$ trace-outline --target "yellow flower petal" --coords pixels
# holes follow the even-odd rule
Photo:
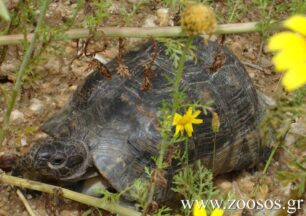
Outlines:
[[[192,114],[192,107],[189,107],[186,113],[187,116],[191,116]]]
[[[180,125],[178,125],[177,124],[176,129],[174,136],[177,136],[179,133],[180,132],[184,131],[184,127]]]
[[[193,119],[191,122],[191,123],[196,124],[202,124],[203,122],[203,120],[201,119]]]
[[[185,130],[189,138],[190,137],[192,136],[193,128],[191,123],[189,123],[185,125]]]
[[[269,51],[288,50],[293,50],[298,49],[305,50],[306,48],[306,43],[305,38],[300,35],[297,34],[292,32],[283,32],[276,34],[271,37],[268,42],[268,49]]]
[[[195,111],[194,115],[192,112],[192,107],[189,107],[187,111],[183,116],[179,114],[175,113],[172,124],[172,126],[176,126],[176,130],[174,136],[177,136],[179,133],[180,131],[181,135],[183,135],[185,130],[189,138],[190,137],[191,137],[193,132],[193,128],[192,124],[199,124],[203,123],[203,120],[201,119],[196,119],[196,118],[200,113],[200,111]]]
[[[281,71],[289,69],[296,66],[296,65],[304,63],[306,60],[306,49],[304,50],[297,49],[295,50],[285,50],[278,53],[272,58],[272,62],[273,62],[277,71]]]
[[[174,126],[178,124],[178,123],[182,117],[180,114],[176,113],[175,114],[173,120],[172,126]]]
[[[306,17],[302,15],[295,15],[288,19],[284,22],[284,26],[294,31],[302,34],[306,36]]]
[[[201,208],[199,208],[198,203],[195,202],[193,206],[193,216],[207,216],[207,214],[205,208],[201,206]],[[200,201],[199,204],[201,203]]]
[[[194,114],[193,113],[192,117],[195,118],[200,115],[201,111],[200,110],[196,110]]]
[[[295,90],[300,87],[302,87],[305,83],[306,85],[306,61],[304,64],[300,64],[289,70],[284,76],[282,80],[282,83],[287,91],[291,91]]]
[[[222,216],[224,214],[224,210],[220,209],[221,208],[217,208],[213,210],[210,216]]]

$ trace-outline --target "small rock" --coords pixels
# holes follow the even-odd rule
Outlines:
[[[231,190],[232,186],[232,183],[229,181],[225,179],[217,179],[215,182],[216,187],[218,187],[222,193],[226,194],[227,192]]]
[[[52,74],[57,74],[60,70],[61,64],[59,60],[60,59],[54,58],[50,58],[46,64],[45,65],[45,69],[46,69]]]
[[[243,55],[249,59],[254,60],[256,59],[256,55],[254,53],[250,52],[245,52]]]
[[[27,139],[25,138],[21,138],[21,146],[23,146],[23,147],[28,145]]]
[[[169,9],[167,8],[161,8],[157,10],[156,13],[158,19],[157,20],[157,24],[158,22],[159,26],[169,26],[170,22]]]
[[[2,65],[0,69],[4,74],[8,74],[14,72],[16,70],[16,66],[14,64],[8,63],[10,64],[2,64]]]
[[[231,49],[234,53],[234,54],[240,58],[242,57],[242,51],[243,49],[241,43],[235,42],[235,41],[229,44],[229,45]]]
[[[265,81],[262,79],[261,78],[258,82],[259,85],[264,86],[265,85]]]
[[[265,68],[269,68],[269,67],[273,66],[273,63],[268,59],[264,57],[261,57],[260,60],[260,65]]]
[[[75,91],[77,89],[77,85],[73,85],[69,87],[70,92],[71,91]]]
[[[253,79],[255,78],[255,72],[253,71],[248,71],[249,76]]]
[[[63,210],[62,212],[61,210],[60,216],[78,216],[79,214],[78,210]]]
[[[299,119],[294,123],[291,124],[291,127],[290,132],[294,134],[304,136],[306,131],[306,118],[302,119],[304,118],[301,118]]]
[[[112,2],[112,5],[108,8],[108,12],[111,14],[117,15],[121,13],[120,12],[121,6],[119,2]]]
[[[65,53],[68,55],[72,55],[76,53],[77,52],[76,49],[71,46],[67,46],[65,49]]]
[[[141,26],[144,27],[156,27],[156,23],[155,23],[157,19],[157,16],[151,15],[149,15],[145,20],[143,25]]]
[[[12,111],[10,118],[11,121],[15,123],[20,123],[24,122],[25,118],[24,119],[24,114],[18,110],[13,110],[15,111]]]
[[[96,53],[98,54],[95,54],[94,58],[103,64],[107,64],[110,60],[111,59],[106,58],[100,54]]]
[[[249,177],[245,177],[247,178],[243,178],[238,181],[238,185],[240,190],[243,192],[248,194],[251,193],[254,188],[255,184]]]
[[[35,98],[34,98],[32,99],[31,100],[31,104],[29,108],[30,110],[36,114],[39,114],[43,112],[44,108],[44,107],[43,103],[39,100]]]
[[[26,196],[28,200],[34,199],[33,198],[33,196],[31,194],[27,194]],[[33,208],[34,208],[34,207],[33,206]]]
[[[271,75],[272,73],[272,71],[268,69],[264,69],[264,71],[263,71],[265,75]]]

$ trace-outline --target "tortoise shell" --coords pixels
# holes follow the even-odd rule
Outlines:
[[[78,88],[67,106],[58,114],[45,123],[43,130],[52,138],[37,144],[33,148],[23,160],[23,166],[42,175],[71,182],[86,177],[97,171],[104,177],[112,187],[119,191],[132,184],[134,180],[145,177],[144,167],[155,167],[152,157],[159,154],[158,148],[161,138],[158,129],[158,122],[160,115],[160,110],[163,100],[171,100],[171,85],[168,78],[174,78],[175,72],[172,66],[172,62],[165,53],[165,48],[163,44],[157,43],[158,52],[152,67],[153,75],[151,81],[152,87],[147,91],[143,91],[141,87],[144,76],[144,65],[151,61],[153,53],[155,49],[152,43],[147,43],[138,50],[129,52],[122,57],[131,74],[129,79],[118,75],[117,71],[118,63],[114,59],[105,65],[113,77],[109,80],[99,69],[95,69]],[[186,103],[197,101],[203,104],[213,99],[212,107],[219,117],[220,128],[218,133],[214,133],[211,126],[212,116],[208,111],[207,115],[202,114],[198,117],[204,120],[203,124],[195,125],[193,135],[188,144],[190,161],[202,160],[205,166],[211,167],[214,153],[214,171],[215,175],[253,166],[262,160],[264,154],[257,126],[261,116],[261,107],[257,93],[244,67],[231,51],[213,42],[204,43],[202,38],[196,38],[193,43],[197,47],[196,54],[197,61],[190,59],[185,61],[183,77],[179,86],[186,91]],[[169,177],[179,168],[174,163],[167,171]],[[64,161],[54,160],[62,154]],[[76,149],[78,145],[83,146]]]

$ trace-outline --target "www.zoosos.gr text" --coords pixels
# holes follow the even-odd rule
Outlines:
[[[268,210],[275,209],[287,209],[287,213],[292,214],[296,212],[297,210],[301,209],[304,201],[303,199],[296,200],[292,199],[288,200],[287,203],[283,203],[278,199],[274,200],[270,199],[262,200],[261,199],[257,200],[252,199],[248,200],[237,199],[239,200],[229,200],[225,202],[226,201],[220,200],[181,200],[182,205],[184,209],[188,208],[191,209],[195,204],[199,208],[206,208],[209,206],[213,208],[213,209],[218,208],[220,208],[226,210],[244,209],[244,208],[260,210],[264,209]]]

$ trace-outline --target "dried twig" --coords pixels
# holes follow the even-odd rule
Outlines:
[[[250,62],[243,61],[242,63],[246,66],[259,70],[264,72],[266,70],[264,68],[258,65],[254,64]]]
[[[153,40],[153,50],[151,54],[150,55],[151,59],[146,63],[144,65],[144,78],[141,86],[141,90],[144,91],[148,91],[152,85],[151,80],[153,77],[154,76],[152,67],[154,63],[157,56],[158,52],[157,44],[155,40]]]
[[[7,184],[13,185],[19,187],[26,188],[51,194],[53,194],[57,191],[61,191],[63,197],[94,207],[103,209],[110,212],[119,214],[121,216],[140,216],[140,213],[128,207],[123,206],[116,203],[107,203],[98,198],[75,192],[70,190],[55,186],[39,182],[20,178],[11,176],[4,173],[0,173],[0,182]]]
[[[110,37],[112,38],[117,37],[148,38],[153,37],[175,37],[183,35],[182,29],[177,26],[173,27],[144,27],[140,28],[136,27],[105,27],[97,28],[94,36],[95,38]],[[250,22],[246,23],[222,24],[217,27],[215,34],[228,34],[239,33],[254,32],[258,31],[257,26],[258,22]],[[67,39],[71,40],[75,39],[92,37],[92,32],[88,29],[72,29],[67,31],[63,38],[56,38],[56,40],[60,40]],[[17,34],[15,35],[10,35],[0,36],[0,46],[5,45],[20,44],[24,39],[24,34]],[[272,30],[281,29],[282,27],[279,22],[273,22],[270,28]],[[27,34],[27,40],[31,40],[33,38],[33,34]]]
[[[118,65],[117,68],[117,72],[120,76],[128,78],[131,78],[131,75],[128,68],[124,62],[122,57],[125,51],[124,42],[123,38],[120,37],[119,40],[118,54],[116,58],[116,61]]]
[[[28,202],[20,190],[16,190],[18,191],[16,192],[18,196],[23,203],[30,216],[36,216],[36,215],[30,206]]]

